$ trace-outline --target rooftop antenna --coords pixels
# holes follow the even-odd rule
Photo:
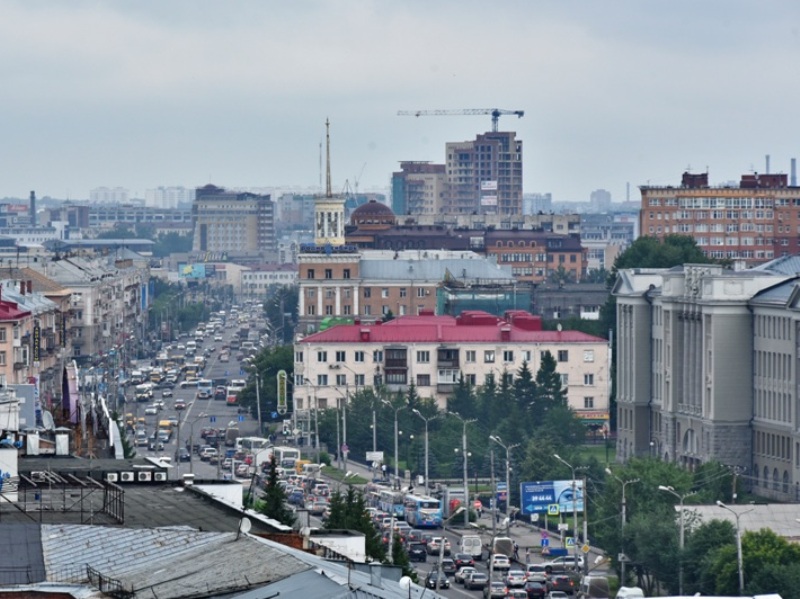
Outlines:
[[[319,145],[319,188],[322,192],[322,184],[323,162],[323,144],[321,139]]]
[[[330,157],[330,144],[329,125],[329,121],[326,117],[326,186],[326,198],[332,198],[331,180]]]

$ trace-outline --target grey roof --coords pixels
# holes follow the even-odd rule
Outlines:
[[[750,269],[757,271],[769,271],[776,274],[788,275],[791,276],[800,274],[800,255],[792,255],[788,256],[780,257]]]
[[[449,259],[398,260],[384,259],[372,260],[361,260],[360,265],[360,274],[363,279],[406,280],[423,281],[443,281],[448,274],[455,279],[514,280],[510,267],[499,266],[492,261],[485,259]]]
[[[285,552],[277,545],[267,545],[247,535],[237,537],[236,533],[204,533],[183,529],[143,529],[133,530],[108,527],[73,525],[42,525],[41,532],[44,559],[48,572],[58,573],[68,571],[79,563],[85,563],[105,577],[118,580],[126,589],[135,591],[137,598],[181,597],[204,596],[256,587],[285,578],[310,567],[302,561]]]
[[[789,300],[798,287],[798,279],[794,278],[779,283],[756,294],[750,301],[751,304],[768,304],[778,306],[786,306]]]
[[[797,519],[800,514],[800,509],[797,504],[745,504],[741,505],[727,505],[738,514],[742,532],[749,531],[758,531],[762,529],[769,529],[788,540],[800,540],[800,524]],[[733,514],[729,511],[716,505],[684,506],[688,512],[695,514],[696,518],[705,523],[715,519],[729,521],[736,527],[736,520]],[[676,505],[676,512],[681,508]]]
[[[0,546],[7,548],[3,554],[2,567],[0,567],[0,584],[7,585],[41,582],[45,580],[45,567],[42,552],[42,544],[38,526],[2,522],[0,529]]]

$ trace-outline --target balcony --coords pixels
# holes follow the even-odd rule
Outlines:
[[[452,383],[437,383],[437,393],[444,394],[452,394],[455,389],[456,384]]]
[[[459,358],[459,350],[456,348],[439,348],[437,352],[437,363],[439,368],[459,368],[460,363]]]
[[[25,362],[14,362],[13,367],[15,371],[20,370],[21,370],[27,367],[27,363]]]

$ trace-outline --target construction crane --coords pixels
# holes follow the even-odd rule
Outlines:
[[[523,110],[509,110],[493,108],[488,109],[454,109],[434,110],[398,111],[398,116],[452,116],[475,115],[491,115],[492,119],[492,132],[498,132],[498,123],[500,115],[515,115],[519,118],[525,115]]]

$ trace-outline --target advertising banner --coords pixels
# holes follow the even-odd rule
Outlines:
[[[197,279],[206,279],[206,265],[202,263],[189,264],[183,263],[178,263],[178,273],[180,278]]]
[[[575,490],[573,494],[573,480],[553,481],[521,482],[520,487],[522,514],[545,513],[554,514],[554,512],[572,514],[573,510],[573,499],[576,511],[582,513],[584,509],[584,503],[583,480],[578,479],[575,483]],[[553,506],[557,506],[556,510]]]
[[[280,370],[277,375],[277,412],[282,415],[286,414],[288,409],[287,396],[287,372],[284,370]]]
[[[481,182],[481,191],[496,191],[498,188],[498,182],[495,180],[485,180]]]
[[[37,366],[40,361],[41,351],[41,332],[39,324],[35,324],[33,328],[32,346],[32,350],[34,366]]]
[[[481,197],[481,205],[486,206],[497,206],[498,202],[498,198],[497,195],[486,195]]]

